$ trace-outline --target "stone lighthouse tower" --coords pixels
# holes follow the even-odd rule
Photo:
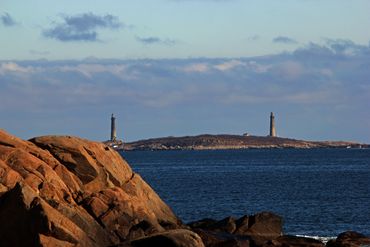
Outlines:
[[[113,142],[116,141],[116,132],[115,119],[116,119],[112,113],[111,118],[111,139],[109,139]]]
[[[273,112],[271,112],[270,119],[270,132],[269,136],[272,137],[276,137],[276,133],[275,122],[275,118]]]

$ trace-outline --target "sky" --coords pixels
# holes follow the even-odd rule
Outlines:
[[[207,133],[267,135],[270,111],[275,113],[278,136],[311,140],[346,140],[370,143],[370,20],[368,0],[182,0],[91,1],[0,0],[0,128],[26,139],[36,136],[50,134],[75,135],[94,140],[105,140],[109,138],[110,114],[114,113],[117,118],[118,138],[129,141],[153,137],[193,135]]]

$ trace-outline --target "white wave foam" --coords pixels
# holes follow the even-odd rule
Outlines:
[[[324,243],[325,245],[329,240],[336,239],[336,237],[330,237],[316,236],[300,235],[295,235],[298,237],[302,237],[315,239],[320,241]]]

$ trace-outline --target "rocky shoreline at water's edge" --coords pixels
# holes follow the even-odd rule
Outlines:
[[[228,217],[222,220],[205,219],[187,224],[183,223],[140,176],[136,174],[117,152],[103,144],[69,136],[51,136],[37,137],[26,142],[0,129],[0,246],[174,246],[178,247],[203,246],[248,246],[252,247],[285,246],[326,246],[316,239],[283,235],[282,230],[282,217],[269,212],[265,212],[239,218]],[[370,245],[370,238],[354,232],[346,232],[325,244],[329,247],[360,246]]]

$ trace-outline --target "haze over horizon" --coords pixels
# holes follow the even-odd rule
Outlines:
[[[109,140],[110,113],[116,113],[118,138],[130,141],[154,137],[208,134],[238,134],[267,135],[271,110],[275,115],[278,136],[308,140],[346,140],[370,143],[370,35],[369,0],[329,0],[325,1],[311,0],[167,0],[109,1],[99,2],[65,0],[62,4],[44,0],[28,1],[6,0],[1,2],[0,11],[0,128],[25,139],[46,134],[67,134],[97,140]]]

